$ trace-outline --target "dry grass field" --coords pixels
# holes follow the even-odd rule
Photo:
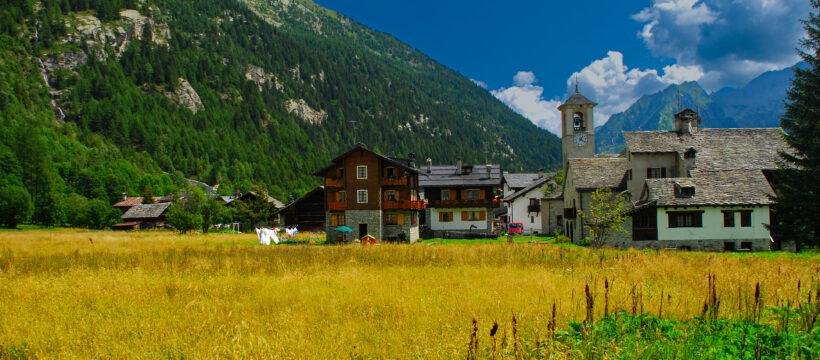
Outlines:
[[[517,331],[533,339],[543,338],[555,303],[558,328],[566,328],[567,320],[582,321],[586,315],[585,286],[589,285],[594,301],[594,317],[604,315],[604,281],[611,283],[607,299],[609,312],[632,309],[634,300],[642,311],[666,319],[689,319],[700,314],[708,291],[707,276],[714,273],[721,318],[739,318],[747,315],[755,285],[759,282],[764,305],[803,300],[817,288],[820,259],[817,255],[777,253],[759,254],[733,254],[605,250],[597,251],[571,246],[521,244],[451,245],[311,246],[307,245],[257,246],[254,235],[178,235],[167,232],[114,233],[61,230],[54,231],[0,231],[0,357],[73,358],[352,358],[465,358],[474,317],[480,326],[479,347],[484,350],[491,346],[487,332],[494,321],[500,324],[499,334],[512,332],[510,322],[513,312],[517,319]]]

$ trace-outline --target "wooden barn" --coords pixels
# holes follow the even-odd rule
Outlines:
[[[300,231],[324,231],[326,217],[325,208],[325,190],[323,186],[319,186],[279,210],[279,214],[282,226],[289,227],[294,226],[298,227]]]

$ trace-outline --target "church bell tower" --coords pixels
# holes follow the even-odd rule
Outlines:
[[[568,98],[563,104],[557,108],[561,111],[562,123],[562,131],[561,136],[562,140],[563,170],[566,172],[568,165],[568,160],[572,158],[593,158],[595,153],[593,109],[597,104],[589,100],[578,92],[578,85],[576,80],[575,93]]]

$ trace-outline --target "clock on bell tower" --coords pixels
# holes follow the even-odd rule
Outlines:
[[[594,134],[593,109],[597,104],[589,100],[578,92],[578,86],[576,82],[575,93],[568,98],[563,104],[557,108],[561,111],[562,123],[562,131],[561,135],[562,141],[563,170],[566,171],[569,158],[593,158],[595,153]]]

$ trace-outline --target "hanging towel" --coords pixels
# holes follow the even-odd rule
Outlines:
[[[274,242],[274,243],[278,245],[280,241],[280,239],[279,239],[276,231],[273,231],[272,234],[272,238]]]

